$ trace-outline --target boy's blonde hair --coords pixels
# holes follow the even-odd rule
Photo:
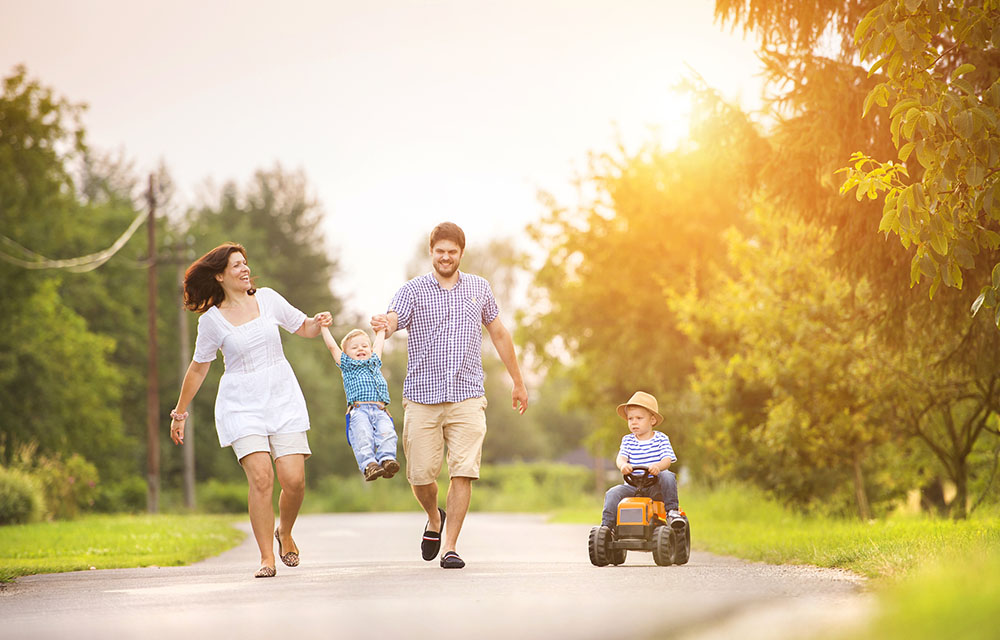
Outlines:
[[[353,329],[345,335],[340,344],[341,351],[346,351],[346,345],[353,339],[360,336],[363,336],[369,339],[369,343],[371,340],[367,333],[361,329]]]

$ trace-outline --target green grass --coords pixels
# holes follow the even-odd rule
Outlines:
[[[880,581],[890,582],[908,575],[922,565],[939,557],[963,557],[981,550],[1000,546],[1000,518],[992,516],[957,522],[926,517],[899,517],[869,522],[802,515],[792,512],[748,489],[727,488],[711,492],[691,490],[682,493],[682,505],[691,520],[693,546],[698,549],[776,564],[806,564],[847,569]],[[600,504],[586,510],[574,509],[557,511],[553,521],[572,522],[599,522]]]
[[[880,610],[869,627],[842,637],[867,640],[938,640],[942,638],[995,639],[1000,612],[1000,519],[995,510],[960,522],[915,516],[899,516],[873,522],[806,516],[789,511],[749,489],[729,488],[711,492],[695,490],[682,491],[682,504],[691,522],[693,545],[698,549],[776,564],[802,564],[847,569],[869,577],[880,602]],[[555,513],[554,522],[598,523],[600,515],[599,503],[588,509],[565,509]]]
[[[172,566],[189,564],[219,553],[241,542],[246,535],[232,526],[237,519],[231,516],[171,515],[92,515],[75,520],[0,527],[0,582],[7,582],[24,575],[82,570],[94,567],[100,569],[151,566]]]

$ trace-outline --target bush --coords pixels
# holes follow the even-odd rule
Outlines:
[[[32,443],[19,446],[14,452],[12,468],[31,477],[42,492],[44,500],[45,519],[64,518],[73,518],[82,510],[88,510],[94,507],[99,476],[96,467],[79,454],[74,454],[65,459],[60,456],[39,455],[37,444]]]
[[[41,492],[31,477],[21,471],[0,467],[0,525],[19,524],[39,520],[44,511],[44,499]]]
[[[248,486],[244,483],[225,483],[212,479],[196,487],[196,494],[197,503],[200,511],[207,513],[246,513],[248,509]],[[275,491],[275,496],[279,492]]]
[[[66,461],[56,458],[40,457],[30,470],[31,475],[41,484],[49,517],[59,519],[70,519],[76,517],[81,511],[93,508],[97,492],[98,472],[94,465],[78,454],[74,454]]]
[[[131,476],[126,479],[116,483],[99,485],[94,501],[94,510],[106,513],[136,513],[144,511],[147,505],[147,485],[144,479],[138,476]]]
[[[473,484],[471,511],[508,511],[537,512],[572,506],[585,506],[594,504],[598,499],[592,494],[593,476],[589,469],[565,464],[543,463],[518,463],[505,465],[482,465],[481,478]],[[405,473],[401,473],[389,481],[364,482],[360,474],[344,477],[331,475],[320,479],[315,489],[307,490],[303,510],[312,512],[416,511],[420,509],[406,481]],[[444,469],[438,479],[439,499],[442,504],[449,485],[448,472]]]

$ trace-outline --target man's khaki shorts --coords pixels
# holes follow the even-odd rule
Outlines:
[[[404,416],[402,438],[406,462],[406,476],[411,485],[423,485],[435,483],[441,469],[445,447],[447,447],[447,462],[450,477],[463,477],[478,479],[479,475],[482,447],[487,428],[485,413],[487,402],[486,397],[475,397],[457,403],[421,404],[403,399]]]

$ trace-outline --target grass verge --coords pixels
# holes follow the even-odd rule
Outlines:
[[[231,516],[180,515],[93,515],[74,520],[0,527],[0,582],[7,582],[24,575],[82,570],[153,566],[173,566],[189,564],[219,553],[241,542],[246,535],[232,526],[237,519]]]
[[[682,493],[682,505],[691,520],[693,545],[698,549],[776,564],[802,564],[847,569],[869,577],[882,606],[869,628],[851,633],[853,640],[910,640],[951,638],[978,639],[997,638],[997,622],[1000,618],[1000,517],[993,513],[958,522],[924,517],[897,517],[869,522],[809,516],[793,513],[754,491],[742,488],[726,488],[714,491],[689,490]],[[587,509],[565,509],[555,512],[554,522],[598,523],[600,515],[600,504]]]

